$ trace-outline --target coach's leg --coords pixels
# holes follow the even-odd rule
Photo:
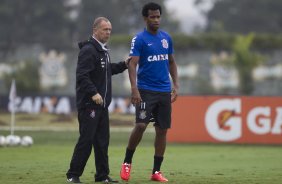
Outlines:
[[[79,111],[78,113],[79,129],[80,135],[77,143],[74,150],[70,165],[70,167],[66,175],[67,175],[68,178],[75,177],[79,177],[81,176],[83,172],[88,159],[91,153],[93,138],[95,134],[97,126],[98,119],[99,117],[97,113],[95,117],[93,117],[93,118],[89,116],[90,111]]]
[[[158,126],[155,126],[156,135],[155,140],[154,147],[155,145],[155,151],[154,162],[153,173],[155,173],[155,171],[160,171],[161,163],[162,165],[163,157],[165,152],[166,146],[166,139],[167,129],[162,129]]]
[[[106,110],[101,110],[101,115],[94,140],[94,144],[95,162],[96,168],[95,181],[98,181],[106,179],[109,174],[109,173],[108,152],[109,140],[110,136],[109,129],[109,116],[107,108]]]

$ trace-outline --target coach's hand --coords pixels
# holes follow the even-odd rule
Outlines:
[[[171,92],[171,103],[175,102],[177,98],[178,94],[178,88],[173,88]]]
[[[132,57],[126,57],[128,58],[124,61],[126,66],[127,66],[128,69],[129,63]]]
[[[142,102],[141,96],[138,89],[136,88],[132,88],[131,99],[131,103],[135,106],[139,104],[140,104],[141,100]]]
[[[98,92],[96,95],[92,96],[92,100],[97,104],[102,105],[103,104],[103,100],[100,94]]]

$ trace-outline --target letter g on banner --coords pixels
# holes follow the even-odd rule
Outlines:
[[[208,132],[210,136],[219,141],[223,141],[227,142],[229,141],[233,141],[241,137],[242,133],[242,122],[241,117],[235,116],[233,115],[236,114],[236,115],[241,113],[241,100],[238,98],[234,99],[221,99],[217,101],[216,101],[209,106],[205,115],[205,125]]]

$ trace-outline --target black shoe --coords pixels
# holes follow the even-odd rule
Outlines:
[[[70,183],[82,183],[79,178],[80,177],[70,177],[72,178],[67,178],[67,182]]]
[[[99,182],[108,183],[118,183],[118,181],[116,180],[114,180],[108,176],[106,178],[102,179],[95,179],[95,182]]]

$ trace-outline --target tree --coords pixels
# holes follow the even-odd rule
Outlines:
[[[251,32],[260,33],[281,33],[282,29],[282,16],[281,12],[282,8],[282,1],[280,0],[232,0],[214,0],[214,6],[207,14],[208,24],[206,30],[209,31],[225,31],[230,32],[247,34]],[[197,0],[199,4],[204,0]]]
[[[239,74],[240,88],[240,92],[241,94],[250,95],[252,92],[254,88],[253,84],[252,73],[253,69],[259,64],[261,63],[263,58],[260,55],[253,52],[250,49],[254,36],[254,34],[250,34],[246,36],[237,36],[233,45],[232,52],[233,50],[233,62],[235,67],[236,67]]]
[[[104,16],[108,18],[112,22],[113,30],[113,34],[129,34],[134,33],[138,30],[141,30],[144,26],[143,19],[141,14],[141,10],[144,4],[152,0],[108,0],[105,4],[105,1],[101,0],[82,0],[80,5],[79,16],[77,22],[78,31],[79,35],[79,39],[85,39],[86,35],[90,35],[92,32],[92,24],[94,19],[99,16]],[[171,20],[169,15],[162,0],[153,0],[162,6],[162,27],[167,31],[171,31],[176,32],[178,29],[178,22]]]
[[[37,64],[33,61],[26,61],[22,63],[21,63],[15,67],[14,72],[10,73],[12,74],[7,74],[4,76],[4,80],[5,84],[7,87],[8,90],[12,80],[13,79],[17,80],[16,81],[17,87],[18,92],[22,95],[24,94],[37,93],[40,91],[39,77],[38,68],[38,64]]]
[[[1,23],[0,38],[1,42],[0,43],[3,50],[10,51],[19,46],[29,44],[38,43],[48,47],[56,48],[62,45],[68,45],[71,43],[69,31],[70,20],[68,16],[68,10],[64,4],[64,0],[52,0],[48,1],[28,0],[29,1],[21,0],[1,0],[0,5],[0,19]]]
[[[144,27],[141,11],[142,6],[151,0],[109,0],[105,1],[101,0],[83,0],[79,3],[74,5],[71,0],[51,0],[47,1],[29,0],[0,0],[0,19],[1,23],[0,36],[0,47],[3,54],[12,52],[17,48],[23,45],[38,44],[42,45],[46,49],[62,49],[71,47],[73,42],[84,39],[92,33],[92,24],[95,17],[104,16],[109,18],[113,25],[113,34],[127,34],[134,33]],[[162,28],[168,31],[176,32],[178,29],[178,23],[170,19],[167,11],[162,0],[153,0],[162,6],[163,10]],[[71,13],[77,14],[79,16],[71,16]]]

